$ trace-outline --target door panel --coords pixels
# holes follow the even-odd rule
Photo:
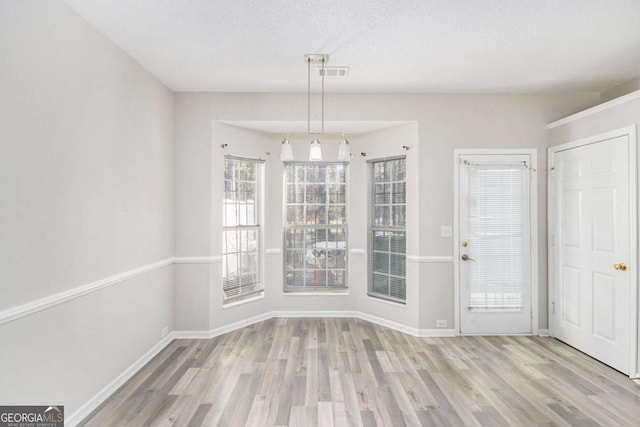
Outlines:
[[[628,271],[618,270],[614,266],[621,263],[629,264],[631,238],[630,234],[629,147],[628,137],[624,136],[554,153],[553,159],[553,191],[556,218],[555,241],[552,252],[555,264],[555,299],[554,332],[556,337],[625,373],[629,372],[629,334],[630,312],[629,305],[631,277]]]
[[[459,240],[461,258],[458,263],[460,283],[460,332],[466,334],[531,333],[531,253],[530,170],[528,166],[531,162],[529,155],[463,155],[459,157]]]

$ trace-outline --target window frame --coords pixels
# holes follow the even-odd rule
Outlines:
[[[348,293],[349,289],[348,283],[349,261],[349,213],[349,162],[335,161],[285,161],[283,164],[283,198],[282,202],[283,210],[282,214],[283,234],[283,259],[282,263],[283,279],[282,289],[285,294],[307,294],[311,293],[334,294],[341,294]],[[287,177],[287,167],[298,165],[307,165],[311,166],[324,165],[342,165],[344,169],[345,200],[344,204],[345,210],[343,225],[334,225],[328,224],[320,225],[316,224],[300,225],[287,225],[287,210],[288,204],[287,186],[289,183]],[[344,268],[344,286],[323,286],[313,287],[302,286],[288,287],[286,278],[287,276],[287,231],[291,229],[322,229],[326,230],[335,229],[339,229],[344,231],[345,240],[344,255],[345,259]],[[331,271],[325,267],[325,269],[318,271]],[[330,205],[325,202],[325,207]],[[314,271],[306,269],[302,271]],[[327,220],[329,214],[327,210]]]
[[[408,203],[407,194],[407,180],[406,155],[392,156],[367,160],[367,172],[368,176],[367,189],[367,240],[368,244],[367,275],[367,296],[374,298],[399,304],[406,305],[407,277],[406,265],[407,255],[407,242],[406,207]],[[376,225],[374,219],[375,210],[374,189],[375,182],[374,173],[375,164],[393,161],[402,160],[405,162],[405,177],[404,181],[405,187],[405,200],[404,204],[405,208],[405,220],[403,226],[386,226]],[[404,288],[405,298],[403,299],[394,297],[389,294],[383,294],[373,291],[374,279],[374,236],[375,232],[399,232],[404,233],[404,251],[405,267],[403,276],[405,289]],[[391,246],[386,253],[389,255],[397,255],[397,252],[391,252]],[[389,205],[391,208],[394,204],[391,198]],[[389,273],[389,277],[394,276]],[[389,184],[394,183],[391,180]]]
[[[264,246],[264,229],[262,225],[264,221],[264,193],[265,159],[231,155],[225,155],[223,159],[223,192],[222,215],[222,289],[223,305],[231,304],[265,293],[264,278],[264,264],[263,260]],[[250,285],[245,286],[257,285],[257,288],[251,291],[231,296],[227,296],[225,292],[225,286],[227,278],[227,272],[224,267],[225,265],[224,258],[227,254],[225,240],[227,231],[246,231],[255,229],[257,242],[256,247],[256,269],[257,281]],[[224,177],[227,160],[255,163],[256,167],[256,174],[255,181],[256,187],[255,206],[255,224],[249,225],[226,225],[226,186],[227,179]],[[238,288],[242,290],[242,283]],[[235,178],[230,182],[236,182]],[[243,251],[235,251],[239,254]]]

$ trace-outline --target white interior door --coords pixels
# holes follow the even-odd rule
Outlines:
[[[519,155],[487,154],[483,155],[459,155],[458,160],[458,214],[459,258],[458,262],[460,330],[461,334],[489,334],[532,333],[531,250],[531,155]]]
[[[629,270],[631,249],[629,139],[627,135],[553,153],[552,157],[553,219],[552,251],[554,263],[553,280],[554,298],[551,309],[554,320],[554,336],[624,373],[629,373],[630,339],[630,316],[632,275]]]

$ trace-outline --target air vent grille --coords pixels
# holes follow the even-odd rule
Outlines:
[[[349,66],[333,66],[329,67],[325,66],[324,69],[325,77],[337,77],[344,78],[348,77],[349,71]],[[318,76],[322,76],[323,72],[323,68],[318,66]]]

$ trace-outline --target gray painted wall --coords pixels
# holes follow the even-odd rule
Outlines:
[[[417,164],[416,202],[419,221],[417,251],[414,255],[452,255],[453,240],[439,237],[440,225],[451,225],[453,213],[453,149],[458,148],[534,148],[538,150],[538,171],[545,171],[547,139],[546,123],[591,106],[599,102],[599,93],[566,95],[439,95],[407,94],[329,94],[326,98],[326,121],[407,121],[415,123],[412,127],[353,137],[351,141],[384,151],[383,144],[404,145],[404,139],[415,135]],[[273,213],[267,212],[267,220],[273,217],[273,235],[266,247],[281,248],[281,224],[276,220],[281,214],[282,175],[278,171],[279,142],[284,135],[262,136],[251,135],[249,131],[218,124],[219,120],[238,121],[306,121],[306,96],[295,94],[227,94],[177,93],[175,108],[176,194],[176,256],[219,255],[220,213],[209,207],[219,199],[221,192],[213,189],[207,179],[213,177],[214,186],[219,185],[221,162],[220,144],[232,141],[246,150],[251,140],[258,144],[255,151],[272,151],[273,172],[270,176]],[[419,264],[415,286],[417,300],[404,309],[365,300],[359,302],[363,288],[355,275],[350,275],[353,301],[342,296],[281,296],[281,259],[270,255],[266,277],[267,297],[263,300],[231,308],[221,308],[219,266],[213,265],[208,269],[195,265],[184,265],[176,276],[177,284],[200,280],[200,295],[210,295],[209,306],[197,308],[214,328],[269,310],[360,310],[419,329],[434,329],[436,319],[444,319],[453,326],[453,273],[451,264]],[[540,328],[547,328],[546,245],[546,177],[542,172],[538,178]],[[351,267],[362,270],[362,261],[351,255]],[[397,139],[385,137],[384,132],[400,132]],[[350,228],[366,225],[364,217]],[[183,316],[176,314],[176,324],[182,324]],[[398,154],[397,147],[388,151]]]
[[[60,1],[4,1],[0,3],[0,241],[0,311],[174,256],[173,250],[173,94],[145,70]],[[173,328],[173,270],[168,266],[0,326],[1,361],[0,402],[4,404],[40,404],[59,402],[71,414],[158,342],[162,327]]]
[[[634,79],[617,86],[606,91],[602,92],[601,102],[606,102],[630,93],[637,90],[640,90],[640,76]]]

